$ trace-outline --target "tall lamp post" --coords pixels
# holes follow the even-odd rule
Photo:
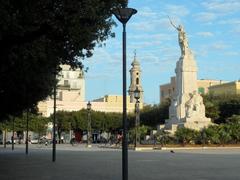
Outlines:
[[[139,129],[140,121],[140,109],[139,105],[140,101],[139,103],[140,96],[140,92],[138,88],[136,88],[136,90],[134,92],[134,98],[136,99],[135,108],[135,115],[136,113],[135,122],[135,149],[140,143]]]
[[[52,144],[52,162],[55,162],[56,160],[56,94],[57,82],[54,86],[53,91],[54,99],[53,114],[53,130],[52,135],[53,133]],[[55,70],[55,72],[55,79],[57,74]]]
[[[29,108],[27,108],[26,117],[26,139],[25,137],[26,141],[26,146],[25,153],[27,156],[28,152],[28,147],[29,137],[28,139],[29,134],[28,136],[29,130]]]
[[[122,151],[122,179],[124,180],[128,180],[128,149],[127,126],[127,118],[126,91],[126,25],[131,16],[137,13],[137,11],[136,9],[128,8],[124,5],[123,4],[122,8],[115,9],[113,12],[113,13],[118,20],[122,23],[123,27],[122,39],[123,47],[123,91],[123,132]]]
[[[14,130],[15,126],[14,128],[14,122],[15,118],[13,116],[12,121],[12,139],[11,137],[12,143],[12,150],[14,150],[14,138],[15,132],[14,134],[15,128]]]
[[[91,104],[89,100],[87,104],[88,116],[88,124],[87,139],[87,147],[91,147]]]

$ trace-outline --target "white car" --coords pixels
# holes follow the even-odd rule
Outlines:
[[[32,144],[38,144],[39,140],[38,142],[38,139],[31,139],[30,142]]]

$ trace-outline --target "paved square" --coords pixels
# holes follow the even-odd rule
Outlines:
[[[24,146],[17,145],[13,152],[10,145],[5,149],[0,145],[0,162],[1,166],[0,171],[0,180],[71,180],[121,180],[121,151],[110,149],[93,147],[92,149],[88,149],[81,145],[73,147],[67,145],[57,146],[57,156],[55,164],[51,162],[51,151],[50,147],[30,146],[29,155],[26,156]],[[234,149],[230,150],[178,150],[171,154],[169,151],[155,151],[141,152],[129,151],[129,180],[214,180],[235,180],[240,179],[240,173],[239,169],[240,165],[240,150]]]

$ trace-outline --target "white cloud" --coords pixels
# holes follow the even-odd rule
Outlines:
[[[140,8],[138,11],[138,16],[141,16],[141,18],[150,18],[158,16],[157,15],[157,13],[153,11],[150,7],[142,7],[144,8]]]
[[[231,51],[223,53],[228,56],[239,56],[240,54],[239,52],[234,51]]]
[[[197,32],[199,33],[195,33],[199,36],[206,37],[211,37],[215,35],[211,32]]]
[[[193,52],[195,52],[197,56],[202,56],[207,57],[210,55],[208,54],[216,53],[216,51],[218,55],[223,54],[221,55],[225,55],[226,50],[231,46],[222,41],[218,41],[213,43],[208,44],[200,45],[198,49],[196,49],[198,50]]]
[[[237,12],[239,12],[240,10],[240,1],[238,0],[211,0],[207,2],[203,2],[202,5],[208,10],[217,12],[221,13],[226,14]]]
[[[210,48],[214,50],[223,50],[227,48],[228,47],[230,46],[225,43],[221,41],[218,42],[216,42],[210,45]]]
[[[129,25],[132,30],[133,28],[139,31],[145,31],[143,32],[149,31],[153,31],[155,29],[155,25],[151,20],[147,21],[143,21],[145,20],[138,22],[134,22]]]
[[[181,5],[167,5],[165,8],[165,9],[167,13],[168,14],[172,16],[174,15],[177,16],[184,17],[182,16],[187,16],[189,13],[189,11],[185,6]]]
[[[150,33],[146,34],[142,34],[134,35],[129,35],[129,39],[138,40],[145,40],[149,41],[152,40],[157,41],[161,41],[165,40],[163,41],[172,40],[173,38],[173,34],[161,33],[149,34]]]
[[[167,20],[167,16],[163,16],[165,17],[153,17],[146,19],[142,19],[138,21],[132,22],[129,26],[130,29],[134,29],[138,31],[146,32],[153,31],[158,31],[160,29],[168,29],[170,28],[170,24],[168,18]]]
[[[240,25],[240,19],[229,19],[225,20],[221,20],[217,23],[224,25]]]
[[[197,19],[195,20],[205,23],[210,23],[214,20],[217,19],[218,15],[217,17],[217,14],[208,12],[203,12],[199,13],[193,16]]]

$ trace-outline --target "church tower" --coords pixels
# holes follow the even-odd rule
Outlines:
[[[141,74],[140,63],[137,61],[136,56],[136,50],[134,53],[134,59],[132,63],[131,62],[132,67],[129,72],[130,72],[130,84],[129,91],[128,91],[130,98],[130,102],[135,104],[136,100],[134,97],[134,92],[136,89],[137,87],[140,92],[140,97],[139,102],[142,103],[143,103],[143,90],[141,82]]]

